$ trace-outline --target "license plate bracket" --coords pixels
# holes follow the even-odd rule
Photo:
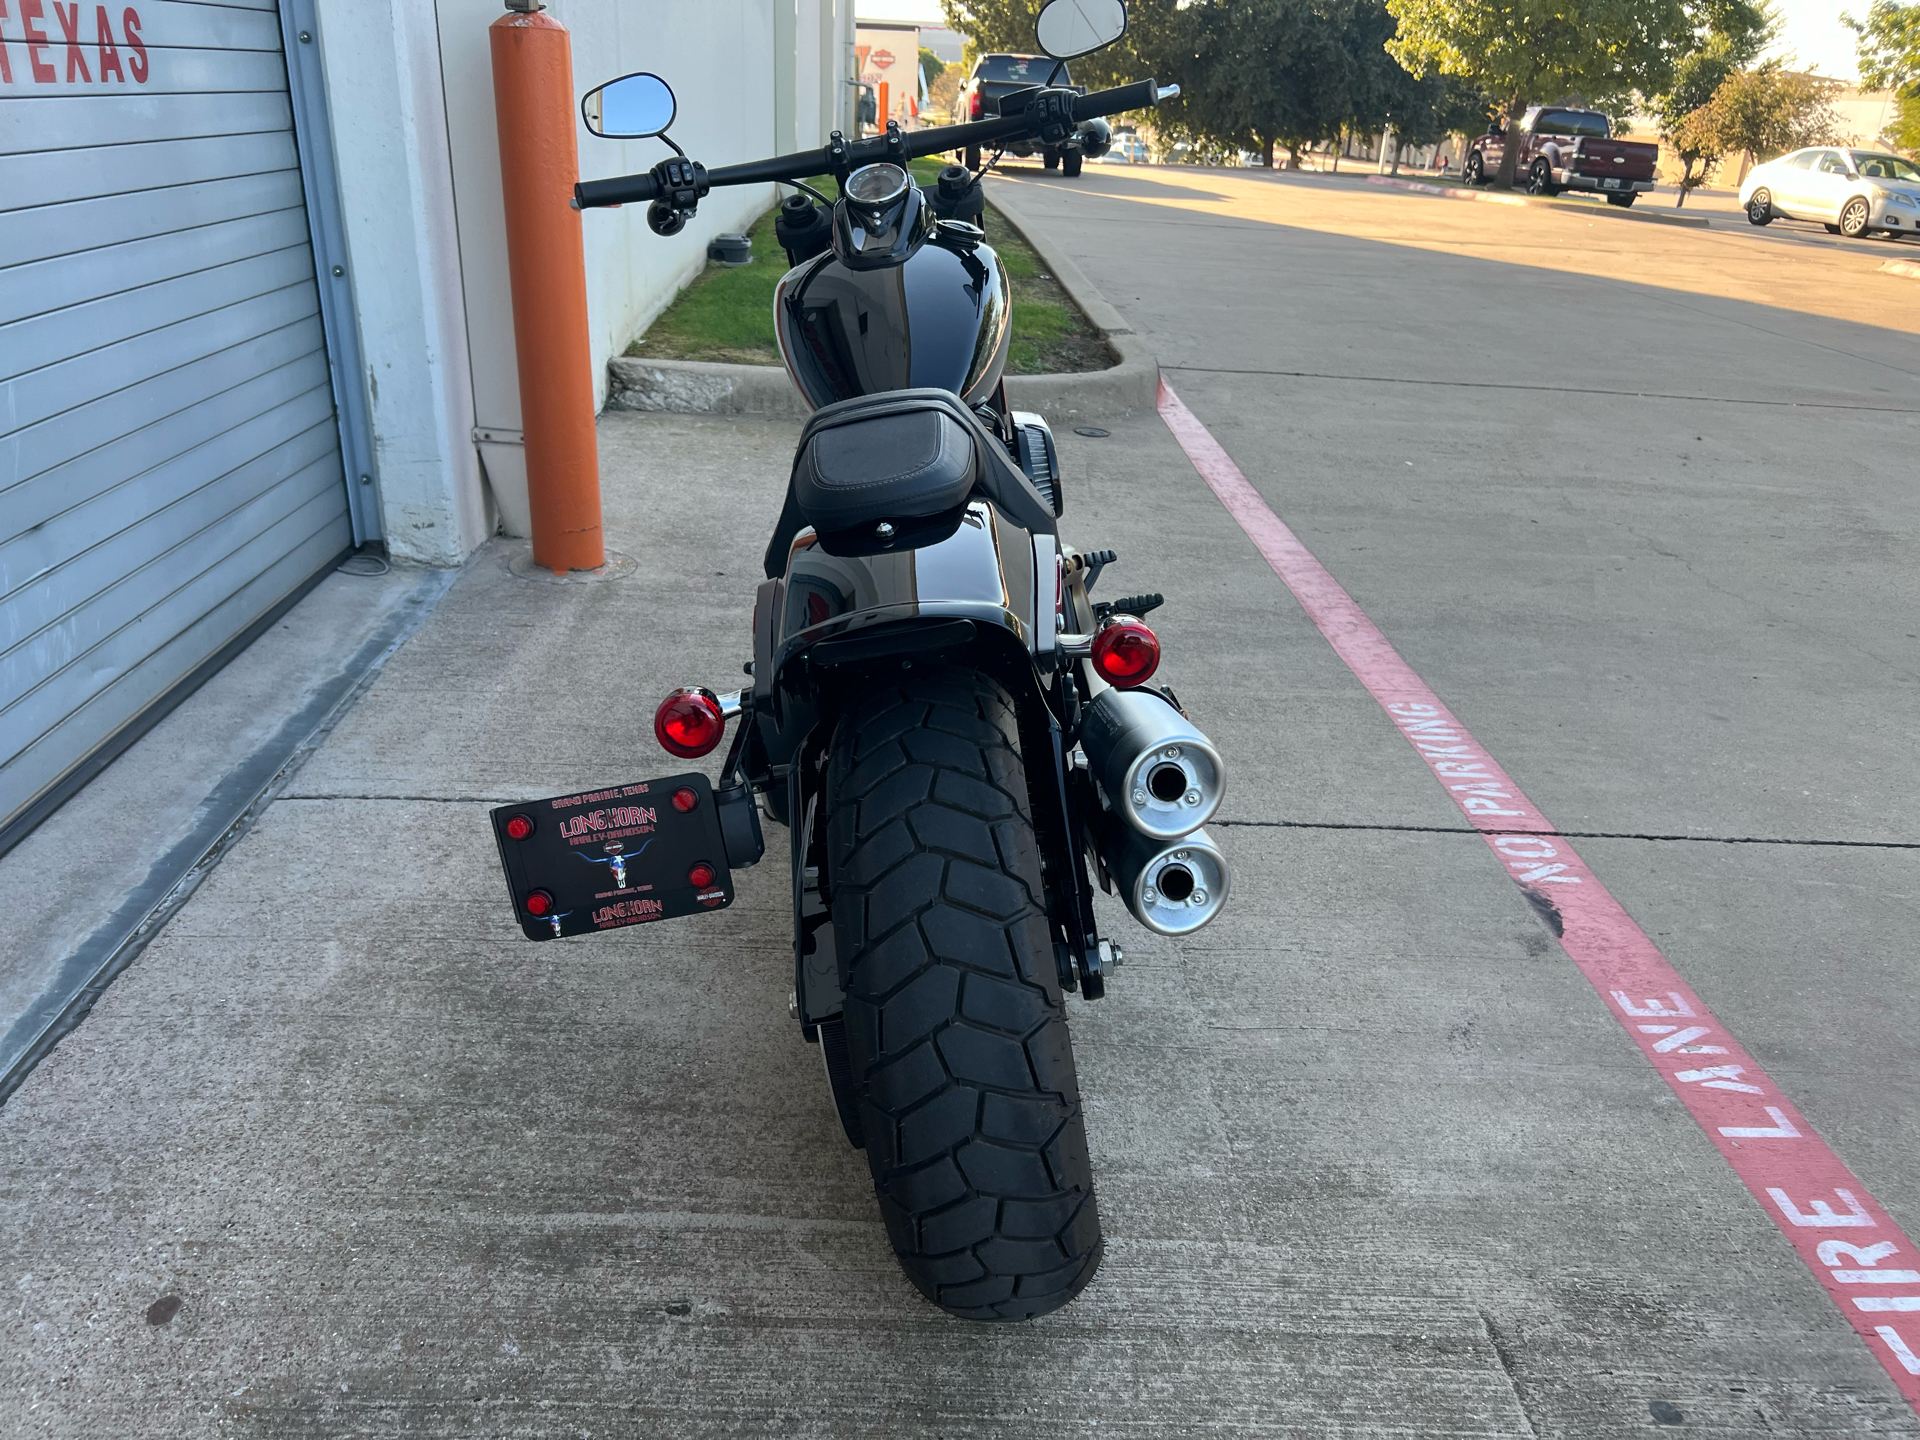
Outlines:
[[[713,789],[705,775],[690,773],[497,807],[489,813],[516,917],[527,939],[545,940],[606,931],[682,916],[712,913],[732,905],[734,890]]]

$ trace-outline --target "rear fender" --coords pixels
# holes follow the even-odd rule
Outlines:
[[[921,548],[868,555],[828,555],[811,531],[803,531],[792,544],[783,577],[762,587],[756,617],[756,694],[777,701],[780,692],[809,689],[814,669],[839,667],[856,640],[872,640],[876,655],[886,649],[878,631],[894,627],[926,628],[931,622],[967,620],[980,630],[1004,632],[1031,656],[1051,649],[1052,596],[1037,605],[1037,554],[1055,547],[1051,536],[1038,537],[1008,520],[985,501],[969,501],[960,523],[949,536]],[[823,667],[813,665],[813,651],[824,644]]]
[[[792,540],[783,575],[759,586],[754,616],[753,733],[743,751],[746,774],[756,790],[764,792],[783,781],[815,730],[828,735],[846,694],[876,664],[901,662],[918,653],[962,650],[1006,664],[998,657],[1019,658],[1012,671],[1052,664],[1054,596],[1036,606],[1037,571],[1047,569],[1044,589],[1052,590],[1058,543],[1052,535],[1036,535],[1014,524],[985,501],[971,501],[952,535],[926,547],[869,555],[829,555],[808,529]]]
[[[1053,653],[1058,545],[1052,535],[1035,535],[1011,523],[985,502],[972,502],[955,533],[937,544],[897,554],[830,556],[804,531],[791,546],[785,575],[760,587],[755,620],[755,760],[748,769],[758,789],[777,787],[789,816],[819,815],[827,749],[836,721],[876,674],[927,662],[978,669],[995,677],[1016,703],[1036,834],[1045,863],[1048,908],[1065,984],[1075,984],[1075,960],[1097,947],[1081,829],[1068,798],[1064,736],[1072,730],[1073,687],[1055,671]],[[806,956],[818,954],[817,921],[796,911],[795,950],[804,1025],[823,1015],[818,994],[807,996]]]

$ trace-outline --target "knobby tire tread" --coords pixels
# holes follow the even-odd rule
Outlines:
[[[1075,1069],[1052,946],[1013,703],[994,680],[970,670],[903,673],[870,685],[835,729],[827,776],[827,846],[832,918],[846,967],[845,1034],[869,1163],[885,1225],[904,1270],[927,1298],[954,1315],[977,1320],[1025,1320],[1064,1306],[1093,1277],[1103,1250]]]

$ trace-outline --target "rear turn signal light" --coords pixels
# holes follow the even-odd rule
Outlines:
[[[1122,615],[1112,620],[1099,631],[1092,644],[1090,658],[1095,671],[1112,686],[1124,689],[1143,685],[1156,671],[1160,658],[1160,646],[1156,635],[1143,621]]]
[[[712,866],[705,862],[696,862],[688,871],[688,881],[695,889],[704,889],[713,884],[716,878],[716,873]]]
[[[670,693],[655,712],[655,733],[659,743],[670,753],[685,758],[700,758],[715,749],[724,735],[725,723],[718,700],[711,692],[698,688],[681,688]]]
[[[536,889],[526,894],[524,906],[528,914],[538,918],[548,917],[554,910],[554,900],[550,893],[543,890]]]

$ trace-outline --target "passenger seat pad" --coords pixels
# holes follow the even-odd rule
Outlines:
[[[948,511],[964,503],[973,488],[978,470],[974,436],[966,427],[940,409],[930,407],[848,418],[845,422],[818,428],[806,439],[793,471],[793,492],[802,516],[819,530],[837,530],[881,519],[925,517]]]

